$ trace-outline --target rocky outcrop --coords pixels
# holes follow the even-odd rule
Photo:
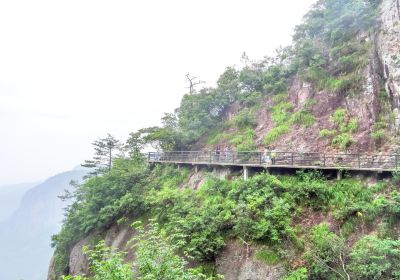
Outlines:
[[[400,0],[383,0],[380,11],[380,15],[381,27],[377,36],[377,44],[378,54],[381,60],[384,69],[383,73],[386,80],[386,91],[391,95],[393,109],[397,116],[400,117]]]
[[[69,260],[69,273],[72,275],[89,275],[89,262],[87,256],[83,252],[83,248],[86,246],[90,247],[91,245],[96,244],[100,240],[105,240],[106,245],[119,250],[126,252],[125,259],[126,262],[133,262],[135,259],[135,253],[131,248],[129,242],[138,232],[127,225],[120,225],[114,224],[104,232],[92,233],[74,245],[71,250]],[[48,276],[47,280],[52,280],[57,279],[54,270],[54,257],[49,265]]]
[[[257,250],[257,246],[248,246],[240,244],[238,241],[230,241],[222,252],[216,257],[216,265],[217,273],[223,275],[225,280],[277,280],[281,279],[285,272],[283,265],[268,265],[260,261],[256,260],[254,255]]]

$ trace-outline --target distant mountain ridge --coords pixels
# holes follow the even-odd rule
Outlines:
[[[0,258],[0,279],[15,280],[23,279],[30,280],[41,280],[46,278],[48,263],[52,255],[51,240],[51,236],[59,231],[63,217],[63,209],[67,204],[67,202],[63,202],[57,197],[65,192],[63,190],[72,190],[71,180],[80,182],[87,173],[87,170],[76,169],[58,174],[35,186],[26,192],[21,201],[19,208],[6,220],[0,223]]]
[[[38,184],[38,183],[28,183],[4,185],[0,186],[0,222],[4,221],[11,216],[14,211],[19,207],[21,200],[24,194],[31,188]]]

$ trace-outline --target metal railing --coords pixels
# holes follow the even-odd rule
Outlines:
[[[303,168],[319,168],[342,169],[389,170],[387,171],[396,170],[400,164],[400,155],[396,154],[389,155],[375,154],[374,155],[368,154],[345,153],[339,154],[311,153],[287,152],[278,152],[265,153],[258,151],[240,152],[232,151],[226,152],[222,151],[219,153],[207,151],[173,151],[169,152],[148,152],[148,158],[149,162],[159,162],[182,163],[221,165],[242,165],[269,166]]]

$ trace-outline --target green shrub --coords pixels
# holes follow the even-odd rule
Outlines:
[[[255,141],[256,134],[254,129],[253,128],[249,128],[244,131],[240,131],[234,134],[232,138],[230,139],[230,143],[236,146],[236,150],[239,152],[248,151],[253,151],[257,149]]]
[[[294,124],[298,124],[302,125],[306,127],[310,127],[311,126],[315,123],[316,119],[310,112],[303,110],[302,110],[293,114],[291,118],[291,122]]]
[[[335,132],[337,131],[333,130],[324,129],[320,131],[320,136],[324,138],[326,138],[334,136],[337,133]]]
[[[346,119],[348,115],[348,113],[346,109],[344,109],[340,108],[342,109],[337,109],[333,114],[331,118],[332,122],[337,125],[340,125],[345,122]]]
[[[351,261],[349,266],[352,274],[355,279],[399,279],[400,275],[400,240],[385,239],[381,239],[375,236],[366,236],[359,240],[355,245],[353,250],[350,255]]]
[[[301,267],[296,270],[289,273],[283,280],[308,280],[308,272],[307,268],[303,267]]]
[[[357,132],[357,131],[359,127],[359,123],[357,119],[353,118],[347,123],[346,129],[345,127],[344,132],[348,132],[353,133]]]
[[[336,273],[329,268],[333,267],[339,267],[340,263],[338,256],[342,255],[345,247],[345,243],[343,239],[332,232],[329,228],[329,224],[324,223],[314,227],[311,234],[310,239],[312,247],[311,248],[307,255],[310,263],[310,273],[312,279],[335,279]]]
[[[245,106],[251,107],[258,106],[262,103],[263,99],[263,94],[259,92],[253,92],[249,94],[248,94],[243,97],[242,102]]]
[[[253,127],[257,124],[255,114],[251,110],[247,109],[241,111],[235,116],[234,117],[231,122],[232,122],[234,126],[240,129],[244,129],[249,127]]]
[[[332,140],[332,144],[338,146],[340,149],[345,150],[349,148],[354,142],[354,141],[350,134],[346,133],[343,133],[338,135]]]
[[[214,134],[213,134],[209,137],[207,142],[209,146],[210,145],[214,145],[219,143],[227,139],[230,136],[227,134],[222,132],[218,132]]]
[[[290,131],[290,129],[288,125],[281,125],[271,129],[267,134],[264,139],[264,144],[268,145],[278,140],[282,136],[286,134]]]

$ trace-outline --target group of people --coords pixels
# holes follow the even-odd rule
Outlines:
[[[232,159],[233,155],[233,153],[231,149],[227,146],[226,145],[222,151],[219,145],[216,147],[215,154],[215,160],[218,161],[228,161]],[[274,147],[272,145],[271,147],[267,146],[265,146],[262,155],[262,161],[267,164],[275,164],[276,160],[277,152],[276,152]]]
[[[274,147],[273,146],[269,147],[267,145],[264,149],[262,158],[264,163],[271,163],[273,166],[276,162],[276,160],[277,152],[276,152]]]
[[[216,148],[215,152],[216,160],[218,161],[223,160],[227,160],[231,159],[232,154],[230,149],[227,145],[221,152],[221,149],[219,145]]]

